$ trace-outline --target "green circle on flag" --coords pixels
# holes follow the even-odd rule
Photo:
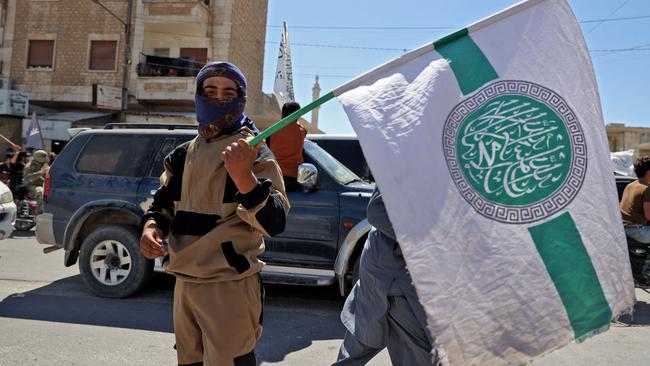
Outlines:
[[[560,187],[568,176],[572,155],[570,138],[562,119],[550,108],[545,104],[526,96],[513,94],[505,94],[492,99],[469,115],[460,126],[456,144],[458,161],[467,181],[475,191],[488,201],[509,206],[525,206],[542,200],[550,195]]]
[[[561,95],[546,87],[526,81],[512,80],[500,80],[485,86],[460,102],[450,111],[443,129],[443,150],[450,176],[464,200],[476,211],[487,218],[505,223],[520,224],[542,220],[563,210],[579,193],[587,171],[587,144],[581,125],[576,115]]]

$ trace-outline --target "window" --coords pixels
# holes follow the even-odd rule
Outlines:
[[[200,63],[207,63],[207,48],[180,48],[180,57],[183,58]]]
[[[313,142],[306,140],[304,144],[304,150],[309,153],[314,160],[331,176],[339,182],[343,184],[348,184],[348,183],[361,180],[358,176],[334,158],[328,153]],[[308,159],[304,160],[308,162]]]
[[[30,40],[28,48],[28,56],[27,67],[34,68],[52,68],[53,66],[54,44],[54,40]]]
[[[163,142],[153,163],[150,170],[149,177],[160,177],[164,170],[164,160],[166,156],[170,153],[178,146],[194,137],[190,135],[176,138],[166,138]]]
[[[81,173],[99,174],[106,175],[136,177],[141,176],[146,168],[149,160],[151,145],[155,137],[151,136],[127,136],[103,135],[101,136],[93,136],[90,141],[86,144],[76,164],[76,170]]]
[[[89,70],[114,70],[116,63],[116,57],[117,41],[91,41],[90,54],[90,61]]]

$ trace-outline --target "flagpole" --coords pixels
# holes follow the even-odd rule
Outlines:
[[[250,140],[249,145],[254,146],[263,141],[290,123],[296,120],[310,111],[326,102],[335,97],[335,95],[331,92],[326,94],[277,122]]]
[[[3,135],[1,134],[0,133],[0,138],[1,138],[13,147],[16,151],[20,151],[21,150],[20,146],[19,146],[14,143],[9,139]]]
[[[255,146],[281,129],[290,123],[314,109],[318,107],[337,96],[342,94],[347,91],[352,89],[367,81],[371,76],[402,63],[409,61],[433,49],[433,43],[429,43],[405,54],[363,74],[340,86],[310,103],[288,116],[280,120],[249,141],[250,146]]]
[[[520,11],[547,0],[525,0],[515,4],[501,12],[474,23],[467,27],[443,37],[433,42],[428,43],[401,56],[377,67],[345,83],[295,112],[277,122],[259,134],[249,142],[251,146],[255,146],[281,129],[293,121],[335,97],[340,95],[365,83],[375,75],[398,65],[414,59],[443,45],[452,41],[457,38],[465,35],[470,31],[475,31],[485,27],[493,23],[496,19],[500,20]]]

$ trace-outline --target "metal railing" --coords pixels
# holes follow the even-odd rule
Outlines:
[[[139,58],[139,62],[137,66],[137,76],[156,77],[193,77],[197,75],[199,71],[205,64],[192,59],[181,57],[177,58],[173,58],[149,55],[141,53]]]

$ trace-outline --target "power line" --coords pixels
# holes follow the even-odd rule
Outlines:
[[[616,18],[609,18],[599,19],[593,20],[579,21],[579,23],[584,24],[592,23],[596,23],[601,22],[599,23],[612,22],[618,21],[633,20],[646,19],[650,19],[650,15],[641,15],[639,16],[622,17]]]
[[[603,19],[599,22],[592,28],[588,31],[587,31],[586,35],[590,34],[592,32],[605,22],[605,21],[613,15],[619,10],[625,6],[630,0],[626,0],[622,3],[613,11]]]
[[[464,26],[377,26],[327,26],[305,25],[291,25],[289,30],[377,30],[385,31],[404,30],[413,30],[417,31],[432,30],[450,30],[452,31],[464,28]],[[612,18],[610,17],[578,21],[579,24],[602,23],[635,20],[650,19],[650,15],[640,15],[636,16],[632,16]],[[192,24],[197,24],[196,21],[176,19],[168,22],[151,21],[148,23],[155,24],[183,23]],[[249,25],[239,24],[235,27],[254,28],[260,28],[260,25]],[[282,25],[266,25],[265,28],[282,29]],[[612,15],[620,9],[618,9],[609,14]],[[146,17],[143,21],[147,22]],[[622,5],[630,1],[628,0]],[[94,0],[89,1],[96,2]]]
[[[303,29],[324,30],[455,30],[463,28],[459,26],[321,26],[299,25],[293,25],[289,27],[293,30]],[[626,17],[594,19],[588,20],[578,21],[578,23],[585,24],[624,21],[633,20],[650,19],[650,15],[641,15],[637,16],[632,16]],[[282,28],[282,26],[272,25],[267,25],[267,28]],[[619,10],[618,8],[614,13]]]
[[[399,48],[381,47],[359,46],[338,45],[332,44],[299,43],[291,43],[291,46],[306,47],[328,48],[341,49],[356,49],[361,50],[384,51],[390,51],[407,52],[412,48]],[[644,46],[636,46],[631,48],[619,49],[598,49],[590,50],[590,52],[598,52],[602,53],[609,52],[642,51],[645,51]],[[190,37],[203,38],[207,38],[209,37],[185,34],[180,34],[172,32],[154,31],[148,31],[148,32]],[[251,41],[239,38],[220,38],[224,40],[242,42],[251,42]],[[280,42],[274,41],[265,41],[264,44],[280,44]],[[213,37],[212,40],[220,40],[219,38]]]

